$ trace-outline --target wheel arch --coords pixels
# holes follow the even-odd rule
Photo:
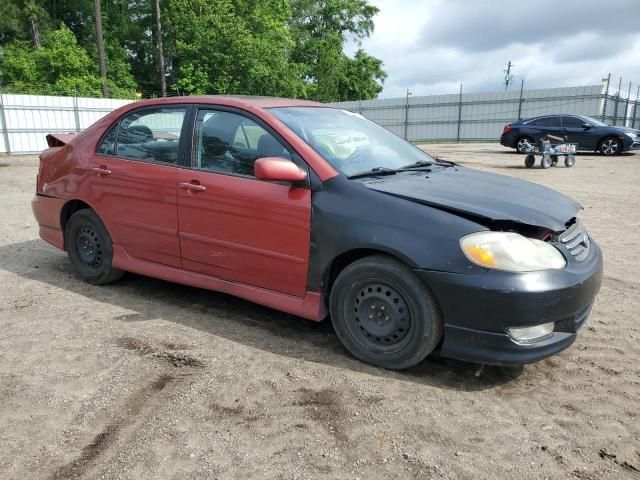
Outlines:
[[[60,213],[60,225],[63,237],[64,243],[64,248],[66,251],[66,228],[69,220],[73,214],[80,210],[87,209],[92,210],[99,217],[98,213],[91,205],[84,201],[79,199],[73,199],[66,202],[63,206]]]
[[[416,268],[414,262],[397,252],[375,246],[377,247],[370,247],[354,248],[343,252],[336,256],[328,265],[325,270],[323,277],[323,283],[324,287],[323,292],[324,301],[328,305],[329,297],[335,281],[339,274],[347,267],[353,263],[363,258],[375,255],[383,255],[394,259],[406,265],[410,268]]]

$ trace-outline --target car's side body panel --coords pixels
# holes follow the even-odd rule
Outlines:
[[[179,175],[178,183],[196,184],[206,190],[178,189],[178,214],[180,221],[180,241],[184,269],[301,297],[305,295],[309,253],[311,202],[311,191],[307,188],[297,188],[273,182],[266,182],[250,178],[182,168]]]

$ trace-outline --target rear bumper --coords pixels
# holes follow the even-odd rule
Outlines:
[[[481,363],[500,365],[513,365],[529,363],[541,360],[567,348],[575,341],[578,331],[588,317],[595,297],[601,285],[603,266],[601,251],[594,241],[587,260],[580,262],[571,259],[565,269],[539,272],[515,273],[492,270],[475,275],[454,274],[421,270],[416,271],[434,293],[439,302],[444,318],[445,326],[441,352],[442,356]],[[542,340],[526,344],[516,343],[506,332],[508,327],[540,325],[549,322],[555,322],[554,332]]]
[[[515,139],[512,135],[508,134],[502,134],[500,140],[500,144],[507,147],[514,148],[515,148]]]
[[[60,225],[61,211],[64,205],[65,201],[57,198],[36,194],[32,200],[32,210],[39,225],[39,234],[42,239],[60,249],[64,249],[64,237]]]

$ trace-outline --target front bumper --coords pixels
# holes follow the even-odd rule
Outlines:
[[[416,270],[418,274],[432,290],[439,302],[445,322],[444,334],[440,352],[442,356],[468,361],[497,365],[514,365],[530,363],[544,359],[569,347],[575,340],[579,329],[587,319],[595,297],[601,285],[603,268],[602,254],[596,243],[592,242],[588,257],[580,262],[570,258],[564,270],[551,270],[540,272],[516,273],[492,270],[472,275]],[[515,343],[506,332],[507,327],[532,326],[554,321],[555,325],[553,334],[539,341],[527,344]]]

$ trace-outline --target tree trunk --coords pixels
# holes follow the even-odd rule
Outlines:
[[[166,98],[166,84],[165,71],[164,56],[162,38],[161,20],[160,5],[160,0],[155,0],[156,28],[156,36],[158,53],[159,71],[161,90],[162,96]]]
[[[31,9],[30,13],[29,18],[31,29],[32,40],[36,48],[41,48],[41,42],[39,28],[37,21],[36,8],[36,4],[35,0],[30,0],[29,2]]]
[[[102,80],[102,89],[103,97],[108,98],[109,96],[109,90],[107,80],[107,74],[106,59],[102,26],[101,9],[100,0],[94,0],[95,14],[96,39],[97,43],[99,61],[100,73]]]

